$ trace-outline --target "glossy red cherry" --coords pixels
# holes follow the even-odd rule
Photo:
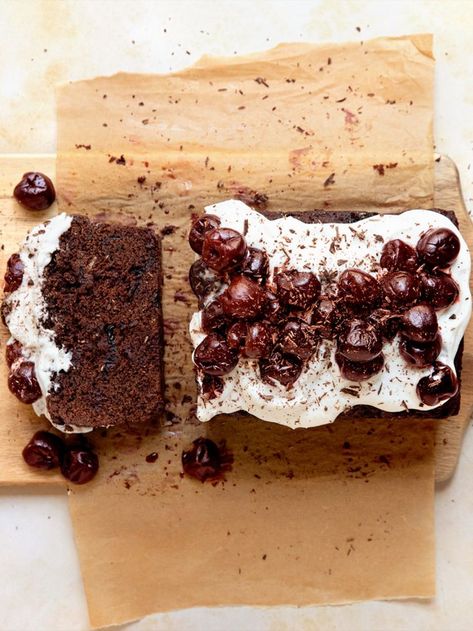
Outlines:
[[[418,368],[423,368],[433,364],[440,353],[442,342],[440,334],[437,334],[436,338],[431,342],[421,343],[402,337],[399,344],[399,350],[401,355],[405,360],[408,363]]]
[[[219,217],[210,214],[206,214],[194,221],[194,222],[189,233],[189,243],[191,248],[198,254],[202,254],[204,238],[207,232],[219,227],[221,222]]]
[[[277,293],[279,298],[282,303],[294,309],[306,310],[314,304],[320,295],[321,286],[319,281],[313,273],[307,272],[300,272],[296,270],[290,270],[276,274],[274,279],[277,287]]]
[[[382,286],[385,300],[387,304],[396,307],[405,307],[413,304],[419,299],[420,293],[420,287],[417,278],[411,273],[404,271],[394,271],[386,273],[382,278],[381,284]]]
[[[218,447],[211,439],[201,437],[193,441],[191,449],[183,451],[181,459],[184,473],[203,482],[208,479],[217,478],[221,471],[222,458]]]
[[[365,362],[373,359],[382,352],[382,339],[379,329],[374,325],[360,319],[353,319],[346,324],[338,335],[337,344],[337,352],[353,362]]]
[[[14,340],[13,342],[6,345],[6,349],[5,354],[7,366],[11,368],[13,364],[23,356],[22,351],[22,345],[18,341]]]
[[[263,315],[267,319],[271,322],[278,323],[285,317],[286,311],[280,300],[276,294],[270,291],[266,291],[266,295],[265,304]]]
[[[438,271],[434,274],[421,274],[422,295],[426,300],[434,309],[439,310],[446,308],[453,304],[457,300],[459,293],[459,288],[457,284],[450,275]]]
[[[302,360],[308,360],[314,353],[317,347],[315,331],[313,327],[304,321],[298,318],[290,318],[285,324],[279,339],[281,347],[284,353],[296,355]]]
[[[382,354],[367,362],[357,362],[351,361],[339,353],[335,353],[335,359],[340,369],[342,376],[346,379],[350,381],[360,382],[368,379],[380,372],[384,364],[384,358]]]
[[[380,260],[381,267],[390,271],[407,271],[414,273],[419,266],[419,263],[415,249],[403,241],[398,239],[387,241],[383,247]]]
[[[242,263],[240,270],[242,274],[251,278],[256,281],[263,283],[265,282],[268,275],[269,267],[269,261],[267,253],[260,249],[249,247],[246,255]]]
[[[17,290],[21,285],[24,273],[24,265],[18,253],[16,253],[11,255],[7,263],[7,269],[4,278],[4,292],[9,293]]]
[[[199,306],[202,306],[206,298],[212,294],[217,292],[221,289],[222,281],[220,277],[212,270],[207,267],[201,259],[197,259],[192,265],[189,272],[189,282],[193,292],[199,300]]]
[[[365,308],[376,306],[381,299],[382,293],[381,288],[377,280],[369,274],[359,269],[348,269],[341,274],[338,280],[338,288],[340,297],[349,305],[353,307]]]
[[[22,402],[26,404],[32,404],[43,396],[35,374],[35,367],[33,362],[28,361],[24,361],[11,370],[8,379],[8,386],[11,392]]]
[[[247,335],[248,328],[248,324],[243,321],[238,321],[229,326],[226,336],[226,340],[229,348],[236,351],[240,351],[244,347]]]
[[[43,174],[38,172],[26,172],[23,176],[21,180],[15,187],[13,195],[22,206],[30,210],[40,211],[49,208],[55,200],[56,196],[54,186],[50,178]]]
[[[235,230],[228,228],[217,228],[205,234],[202,252],[202,258],[205,264],[210,268],[218,272],[222,272],[230,270],[238,266],[244,260],[247,250],[246,242],[243,236]]]
[[[419,380],[416,391],[419,398],[423,403],[429,406],[433,406],[454,396],[458,391],[458,380],[450,367],[439,362],[435,364],[433,372],[429,375]]]
[[[457,257],[460,249],[460,241],[456,234],[448,228],[432,228],[422,235],[417,244],[417,251],[419,258],[430,266],[444,268],[450,266]]]
[[[65,478],[75,484],[81,485],[89,482],[94,478],[98,471],[99,467],[99,461],[97,456],[89,447],[66,448],[61,466],[61,472]]]
[[[214,376],[222,376],[232,371],[236,366],[238,362],[238,353],[230,349],[225,339],[217,334],[209,334],[195,349],[193,358],[195,365],[205,373]]]
[[[414,341],[423,343],[428,342],[432,342],[436,337],[438,330],[438,326],[437,317],[433,308],[430,305],[422,304],[411,308],[401,315],[401,329],[404,336]]]
[[[266,292],[261,288],[259,284],[247,277],[241,275],[233,277],[229,285],[219,298],[223,311],[228,317],[236,319],[254,319],[261,315],[266,302]]]
[[[224,313],[222,305],[218,297],[217,299],[213,301],[204,308],[201,313],[201,319],[202,329],[207,333],[211,333],[219,330],[228,325],[228,318]]]
[[[294,355],[286,355],[279,349],[274,349],[268,358],[263,358],[259,360],[260,371],[261,377],[263,381],[273,385],[277,382],[289,389],[299,377],[302,371],[303,365],[302,361]]]
[[[37,431],[22,452],[23,459],[29,466],[46,470],[49,470],[60,466],[63,456],[65,447],[63,442],[58,436],[46,431]]]
[[[243,353],[245,357],[255,359],[269,356],[274,345],[275,332],[272,326],[266,322],[256,322],[248,325],[248,328]]]
[[[224,387],[224,383],[221,377],[205,374],[204,373],[202,380],[201,389],[201,393],[204,398],[208,400],[212,400],[216,398],[222,394]]]

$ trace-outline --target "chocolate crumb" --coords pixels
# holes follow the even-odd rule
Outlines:
[[[335,173],[331,173],[329,177],[325,180],[323,186],[326,187],[327,187],[335,183]]]

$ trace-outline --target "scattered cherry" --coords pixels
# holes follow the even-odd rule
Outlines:
[[[246,243],[244,238],[241,234],[234,230],[229,228],[216,228],[205,234],[202,252],[202,258],[205,264],[212,269],[218,272],[227,271],[239,265],[243,260],[246,255],[247,249]]]
[[[202,306],[205,299],[210,295],[219,291],[222,284],[220,277],[212,270],[207,267],[201,259],[197,259],[192,265],[189,272],[189,282],[192,290],[198,299],[199,301],[199,305]]]
[[[287,354],[292,354],[298,357],[302,360],[307,360],[312,356],[316,349],[316,337],[314,328],[306,322],[298,318],[290,318],[285,324],[280,337],[280,342],[283,352]]]
[[[269,260],[266,252],[257,248],[249,247],[240,269],[241,273],[259,282],[264,283],[268,275],[269,267]]]
[[[6,345],[6,350],[5,354],[7,366],[11,368],[14,363],[18,360],[23,357],[22,350],[22,345],[16,339],[14,341]]]
[[[417,244],[417,252],[420,259],[432,267],[437,267],[444,268],[450,266],[457,257],[460,249],[460,241],[456,234],[447,228],[432,228],[422,235]]]
[[[215,376],[221,376],[230,372],[235,368],[238,362],[238,354],[230,348],[224,338],[216,334],[212,333],[207,336],[197,347],[194,352],[194,362],[198,368],[207,374]]]
[[[230,284],[219,298],[224,313],[231,318],[246,319],[253,319],[259,316],[263,310],[266,298],[266,292],[261,288],[259,284],[249,278],[240,275],[232,278]]]
[[[7,263],[7,269],[4,278],[4,293],[10,293],[17,290],[21,285],[24,272],[24,265],[18,253],[13,253],[10,257]]]
[[[319,281],[313,273],[307,272],[300,272],[296,270],[288,270],[290,271],[281,272],[276,275],[274,279],[277,287],[278,296],[283,304],[296,309],[306,310],[314,304],[320,295],[321,286]]]
[[[437,358],[441,350],[442,342],[440,334],[437,335],[433,341],[424,343],[415,341],[402,337],[399,344],[399,350],[401,355],[405,360],[408,363],[418,368],[423,368],[433,364]]]
[[[205,397],[208,401],[216,398],[223,392],[224,388],[224,383],[221,377],[212,375],[204,374],[202,378],[201,392],[203,397]]]
[[[381,298],[382,293],[381,288],[377,280],[369,274],[361,270],[355,269],[348,269],[341,274],[338,280],[338,287],[340,296],[351,306],[356,307],[372,307],[377,305]]]
[[[42,469],[49,470],[60,466],[63,456],[65,447],[63,442],[58,436],[46,431],[39,431],[34,434],[32,438],[22,451],[22,455],[24,460],[29,466]]]
[[[420,379],[417,385],[417,395],[424,404],[431,406],[435,405],[454,396],[458,391],[458,381],[451,368],[439,362],[434,365],[434,371],[429,375]]]
[[[358,382],[366,380],[370,378],[381,370],[384,364],[384,358],[382,354],[367,362],[357,362],[351,361],[339,353],[335,353],[335,359],[339,367],[343,377],[348,380]]]
[[[194,221],[194,222],[189,233],[189,243],[192,249],[198,254],[202,254],[203,245],[205,234],[214,229],[219,227],[221,222],[219,217],[210,214],[206,214]]]
[[[29,172],[24,174],[20,182],[15,186],[13,195],[22,206],[30,210],[40,211],[49,208],[55,200],[56,196],[54,186],[50,178],[43,174],[38,172]]]
[[[10,372],[8,379],[8,386],[11,392],[22,402],[26,404],[32,404],[43,396],[35,374],[35,367],[33,362],[29,361],[23,361]]]
[[[294,355],[290,355],[284,354],[281,350],[276,348],[272,352],[268,358],[263,358],[259,360],[261,379],[269,384],[273,384],[278,381],[282,386],[291,387],[301,374],[303,366],[302,361]]]
[[[240,351],[244,346],[247,335],[248,329],[248,324],[243,321],[239,321],[234,323],[229,327],[227,332],[226,339],[229,348],[236,351]]]
[[[340,323],[342,317],[339,309],[338,309],[335,301],[328,298],[322,298],[314,309],[312,315],[312,322],[319,336],[325,339],[333,339],[337,325]]]
[[[459,294],[459,288],[457,284],[449,274],[439,271],[431,275],[425,273],[421,275],[422,293],[425,299],[432,305],[434,309],[439,310],[446,308],[453,304],[456,300]]]
[[[338,337],[337,344],[337,352],[353,362],[366,362],[372,360],[382,352],[382,338],[379,329],[374,325],[360,319],[353,319],[346,324],[341,331]]]
[[[387,241],[383,247],[380,260],[381,267],[390,271],[407,271],[414,273],[419,266],[417,254],[414,248],[403,241],[398,239]]]
[[[434,340],[437,334],[438,328],[437,316],[432,306],[425,304],[420,304],[411,308],[401,315],[401,329],[405,337],[417,342],[430,342]]]
[[[245,343],[243,350],[243,354],[248,358],[254,359],[258,358],[267,357],[271,352],[274,342],[274,332],[273,328],[270,324],[263,322],[256,322],[248,325],[248,328]]]
[[[393,271],[384,275],[381,282],[384,293],[384,298],[389,305],[397,307],[405,307],[413,304],[418,300],[420,293],[420,289],[418,281],[414,275],[405,271]]]
[[[204,308],[201,313],[201,322],[203,330],[207,333],[211,333],[221,329],[228,324],[228,320],[223,310],[219,297]]]
[[[196,478],[202,482],[208,479],[218,477],[221,472],[222,460],[219,448],[213,441],[207,438],[201,437],[193,441],[191,449],[183,451],[181,459],[184,472],[188,475]]]
[[[66,449],[61,466],[61,471],[64,477],[73,483],[78,485],[87,483],[93,479],[97,473],[99,466],[99,461],[97,455],[88,447],[73,447]]]

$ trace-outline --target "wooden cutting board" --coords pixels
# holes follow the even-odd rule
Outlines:
[[[54,178],[55,170],[55,155],[40,155],[13,154],[0,156],[0,270],[4,270],[6,261],[9,255],[23,238],[27,230],[56,212],[54,205],[47,213],[34,214],[21,210],[12,198],[12,190],[24,171],[37,170],[45,172]],[[24,465],[20,456],[21,446],[25,444],[35,429],[28,419],[35,418],[30,409],[16,402],[7,390],[5,366],[0,369],[0,418],[3,420],[5,414],[18,416],[18,432],[13,439],[10,431],[0,428],[0,439],[4,438],[1,456],[0,484],[63,484],[62,478],[56,474],[39,475]],[[473,321],[468,328],[465,337],[465,349],[463,359],[462,388],[462,404],[460,413],[456,418],[439,421],[436,425],[436,481],[441,482],[450,478],[454,471],[460,454],[463,435],[468,424],[473,410]],[[473,225],[464,204],[457,168],[449,157],[437,156],[435,164],[435,206],[439,208],[455,210],[460,224],[460,229],[471,250],[473,250]],[[1,336],[2,346],[7,336],[2,326]],[[21,425],[21,418],[26,418],[26,422]]]

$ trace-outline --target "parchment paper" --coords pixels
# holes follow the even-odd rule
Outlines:
[[[311,430],[292,431],[249,418],[218,419],[201,426],[193,417],[195,390],[186,325],[195,304],[185,281],[193,255],[185,243],[190,216],[207,204],[243,193],[267,195],[269,209],[302,210],[317,208],[383,208],[387,210],[431,205],[433,193],[432,136],[431,130],[433,65],[430,36],[342,45],[284,45],[266,53],[223,60],[204,59],[192,68],[169,76],[121,75],[68,85],[59,91],[58,187],[61,210],[151,223],[163,232],[167,396],[170,406],[162,427],[110,432],[94,438],[101,455],[101,475],[88,487],[71,489],[70,505],[93,626],[123,622],[152,612],[196,605],[246,604],[251,605],[330,603],[372,598],[427,597],[434,593],[432,425],[427,422],[346,422]],[[228,444],[236,461],[225,483],[203,485],[180,475],[181,448],[203,433]],[[155,465],[144,460],[151,450],[160,453]]]

